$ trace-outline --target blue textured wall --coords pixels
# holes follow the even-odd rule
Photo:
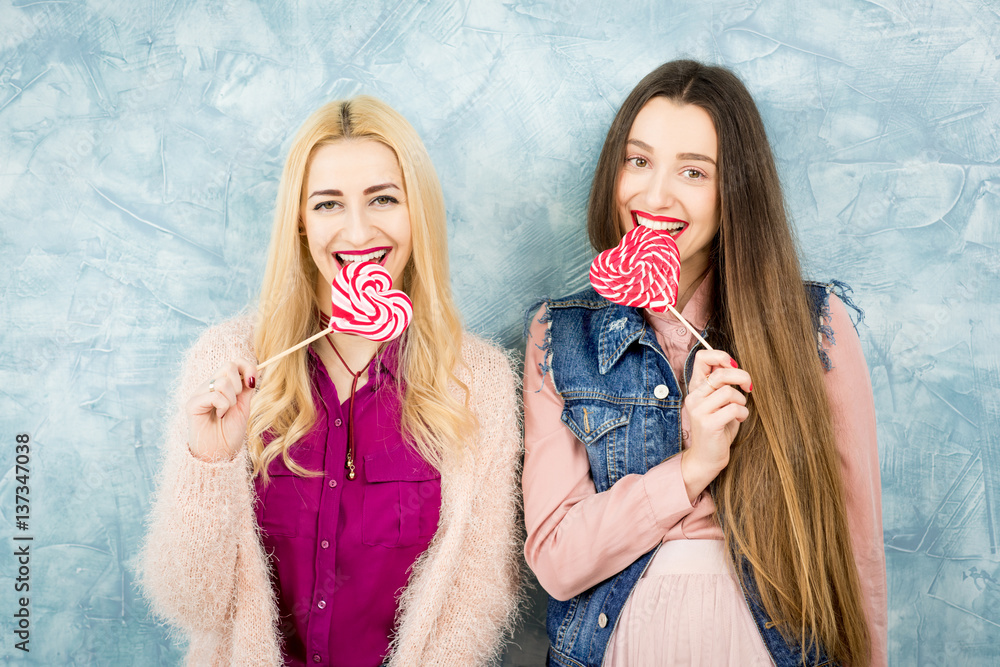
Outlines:
[[[13,650],[14,558],[0,557],[0,654],[40,665],[177,664],[180,657],[133,588],[131,570],[156,471],[161,406],[184,349],[209,324],[226,318],[251,301],[261,274],[277,178],[291,131],[322,101],[363,92],[381,96],[412,120],[430,148],[448,201],[453,283],[469,327],[520,349],[520,313],[536,294],[565,292],[582,285],[590,255],[583,230],[583,210],[597,153],[614,110],[638,79],[660,62],[684,55],[726,64],[744,78],[759,102],[772,137],[809,273],[851,282],[868,317],[861,331],[878,407],[890,600],[890,653],[896,665],[996,665],[1000,648],[998,541],[1000,537],[1000,373],[998,295],[1000,263],[1000,11],[995,0],[902,0],[671,2],[481,2],[368,0],[333,9],[320,2],[38,0],[0,2],[0,338],[0,553],[12,552],[15,432],[31,433],[32,653]],[[507,657],[509,665],[538,664],[543,648],[539,595]]]

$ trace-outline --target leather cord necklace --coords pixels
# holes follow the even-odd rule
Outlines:
[[[361,376],[381,350],[381,344],[369,360],[357,373],[351,369],[331,339],[328,333],[325,337],[343,366],[352,377],[352,382],[348,404],[347,423],[347,449],[345,465],[348,480],[354,480],[356,476],[354,457],[355,450],[353,432],[353,409],[356,390],[358,382]],[[324,329],[329,325],[329,317],[321,312],[320,317]]]

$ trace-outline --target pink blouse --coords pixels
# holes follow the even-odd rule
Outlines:
[[[661,542],[684,539],[723,539],[723,532],[714,519],[715,505],[707,489],[692,504],[687,497],[678,455],[659,464],[643,475],[626,475],[605,492],[596,493],[585,447],[561,420],[563,404],[550,379],[539,371],[544,354],[536,343],[544,339],[546,325],[533,318],[526,354],[524,383],[525,451],[522,482],[527,536],[524,556],[543,587],[555,599],[568,600],[620,571]],[[851,539],[872,636],[872,666],[887,665],[887,597],[881,511],[880,476],[871,385],[860,343],[843,303],[832,294],[830,298],[831,323],[837,343],[823,339],[833,368],[824,375],[841,462]],[[643,311],[673,369],[681,369],[696,340],[673,316]],[[704,281],[681,312],[693,325],[703,330],[709,315],[710,278]],[[689,418],[685,407],[681,410],[683,447],[688,447]]]

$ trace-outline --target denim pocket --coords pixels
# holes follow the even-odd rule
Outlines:
[[[607,403],[589,400],[587,401],[566,401],[563,412],[562,419],[582,442],[589,446],[612,430],[628,423],[632,406],[624,404]]]
[[[436,530],[440,504],[440,473],[406,445],[391,452],[384,451],[365,455],[364,464],[366,483],[363,502],[362,521],[362,541],[367,546],[401,547],[411,546],[432,536]]]

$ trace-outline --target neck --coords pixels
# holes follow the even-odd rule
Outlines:
[[[353,334],[333,333],[328,336],[330,342],[334,345],[353,372],[361,371],[375,354],[379,347],[379,343]]]

